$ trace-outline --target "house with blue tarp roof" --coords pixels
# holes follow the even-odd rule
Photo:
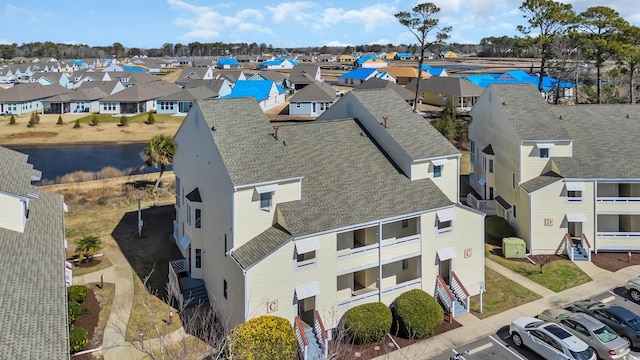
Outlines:
[[[413,60],[415,57],[410,53],[396,53],[394,57],[395,60]]]
[[[291,69],[296,65],[298,65],[298,62],[294,60],[290,59],[278,59],[274,60],[267,61],[260,63],[259,68],[261,70],[265,70],[286,69]]]
[[[219,69],[235,69],[240,68],[240,63],[234,58],[220,58],[215,66]]]
[[[136,66],[125,65],[123,68],[125,70],[126,70],[134,72],[147,72],[146,70],[140,67]]]
[[[530,74],[522,70],[511,70],[501,74],[482,74],[461,76],[461,78],[465,78],[476,85],[486,88],[492,84],[508,84],[529,83],[538,87],[539,81],[539,76]],[[571,82],[560,82],[556,79],[548,76],[543,76],[542,87],[542,95],[550,102],[555,102],[555,91],[559,86],[559,98],[565,98],[569,99],[575,96],[575,84]]]
[[[431,67],[423,71],[427,71],[430,75],[435,76],[439,76],[444,77],[448,76],[448,74],[445,69],[446,68],[437,67],[439,68],[433,67]]]
[[[356,87],[363,83],[370,78],[378,78],[384,80],[390,81],[395,83],[396,81],[395,77],[387,72],[383,71],[373,68],[355,68],[355,69],[346,73],[342,74],[338,77],[338,85],[347,86],[351,86]]]
[[[285,102],[286,91],[272,80],[238,80],[235,84],[230,94],[223,97],[230,98],[253,97],[258,103],[263,111],[281,104]]]

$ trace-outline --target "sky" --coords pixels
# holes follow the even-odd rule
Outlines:
[[[158,48],[167,43],[213,42],[266,44],[278,48],[338,46],[373,44],[414,44],[417,39],[393,17],[398,11],[408,11],[420,1],[410,0],[336,0],[320,1],[230,0],[223,2],[199,0],[111,0],[107,1],[79,0],[64,2],[45,0],[5,0],[0,7],[0,44],[39,42],[50,41],[56,43],[83,44],[91,46],[106,46],[119,42],[127,48]],[[483,37],[518,36],[517,25],[524,25],[525,21],[519,8],[523,0],[430,0],[441,9],[437,16],[441,26],[452,26],[449,42],[478,44]],[[635,0],[612,0],[604,1],[582,0],[564,0],[578,13],[589,7],[603,5],[613,8],[632,24],[640,25],[640,8]]]

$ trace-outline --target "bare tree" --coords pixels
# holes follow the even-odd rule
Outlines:
[[[424,61],[424,54],[427,48],[443,44],[445,40],[449,38],[448,33],[453,29],[450,27],[438,27],[439,21],[435,16],[440,12],[440,8],[432,3],[422,3],[417,5],[409,12],[403,11],[394,15],[401,24],[408,28],[411,33],[415,36],[418,42],[418,48],[420,53],[418,67],[418,74],[416,86],[416,92],[413,105],[414,113],[417,109],[417,104],[419,95],[420,83],[422,75],[422,68]],[[428,36],[431,31],[436,31],[435,38],[431,40],[428,39]]]

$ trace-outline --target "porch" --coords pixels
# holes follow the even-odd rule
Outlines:
[[[188,259],[173,260],[169,264],[169,286],[170,298],[175,299],[180,309],[184,308],[208,301],[208,295],[204,281],[201,279],[195,279],[190,276]]]

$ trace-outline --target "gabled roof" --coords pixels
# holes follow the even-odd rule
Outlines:
[[[270,94],[271,90],[275,85],[274,81],[270,80],[238,80],[235,84],[230,94],[226,95],[225,98],[230,98],[251,97],[258,101],[262,101],[268,98]]]
[[[216,72],[226,79],[232,83],[234,83],[241,79],[239,78],[244,75],[243,71],[239,70],[234,70],[232,71],[222,71]]]
[[[47,98],[56,95],[67,93],[71,91],[57,84],[45,85],[35,82],[33,83],[20,83],[13,86],[0,93],[0,102],[23,102]]]
[[[303,65],[297,64],[299,65],[294,66],[289,77],[290,82],[296,84],[309,84],[315,80],[316,74],[320,71],[320,67],[317,65]]]
[[[181,90],[159,98],[156,100],[163,101],[193,101],[205,99],[214,98],[218,96],[218,93],[205,86],[199,86],[201,87],[186,88]]]
[[[256,73],[263,77],[264,79],[271,80],[278,82],[282,82],[282,81],[287,79],[287,77],[285,74],[272,70],[263,70]]]
[[[110,81],[83,81],[76,91],[82,89],[97,88],[106,93],[107,94],[111,94],[118,85],[123,86],[122,83],[116,80]]]
[[[188,194],[186,196],[187,199],[192,202],[202,202],[201,196],[199,190],[199,188],[196,188]]]
[[[183,70],[181,74],[180,74],[182,79],[203,79],[210,70],[208,67],[190,67],[192,68],[187,68]]]
[[[302,89],[294,94],[290,99],[290,102],[331,102],[335,101],[336,97],[336,89],[330,85],[326,83],[315,80],[315,81],[306,86]]]
[[[0,348],[0,359],[69,359],[66,288],[64,274],[65,265],[64,244],[65,237],[62,196],[38,189],[30,184],[34,171],[31,165],[26,163],[27,156],[5,148],[0,148],[0,192],[9,193],[28,191],[38,193],[38,198],[29,200],[29,215],[22,233],[0,227],[0,260],[10,271],[6,271],[0,279],[1,304],[0,311],[0,333],[7,334]]]
[[[365,80],[372,76],[376,73],[378,72],[378,70],[374,68],[357,68],[345,73],[344,73],[338,76],[338,78],[357,79],[361,80]]]
[[[465,97],[474,96],[479,96],[483,93],[484,89],[470,82],[469,80],[455,77],[441,77],[437,76],[436,77],[432,77],[420,81],[420,91],[425,91],[449,94]],[[415,90],[416,88],[417,79],[412,79],[405,87],[410,90]]]
[[[42,100],[48,102],[59,102],[82,101],[89,101],[98,100],[108,96],[105,92],[98,88],[85,88],[83,89],[78,89],[75,91],[70,91],[67,93],[50,97]]]
[[[101,101],[137,102],[155,99],[180,91],[181,89],[178,85],[166,82],[167,81],[155,81],[147,83],[137,84],[102,99]]]
[[[406,101],[410,101],[415,99],[415,93],[393,82],[373,77],[367,80],[356,88],[361,89],[392,89],[401,97]]]
[[[251,240],[231,252],[231,256],[243,269],[247,269],[254,265],[280,247],[289,241],[293,237],[286,230],[279,225],[275,224]]]
[[[401,77],[412,78],[418,78],[418,69],[411,67],[402,67],[385,67],[378,70],[385,71],[397,78]],[[422,77],[426,79],[430,77],[429,73],[425,71],[422,72]]]
[[[554,172],[551,171],[544,174],[534,178],[530,180],[520,184],[520,186],[525,192],[530,193],[543,188],[549,185],[557,182],[563,180],[563,177]]]
[[[207,87],[213,91],[217,94],[219,93],[221,89],[225,82],[225,80],[221,79],[202,80],[190,80],[176,81],[176,85],[177,84],[185,88]]]

